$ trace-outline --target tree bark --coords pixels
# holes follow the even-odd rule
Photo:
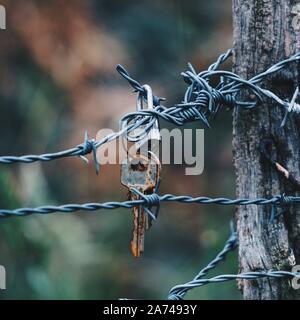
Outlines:
[[[255,198],[260,197],[269,197],[280,194],[297,195],[297,190],[285,179],[264,159],[259,150],[259,145],[262,138],[273,136],[277,146],[276,153],[278,162],[287,168],[296,177],[300,178],[299,160],[300,156],[300,139],[299,135],[300,127],[299,116],[290,115],[284,128],[279,127],[284,114],[283,109],[275,104],[268,101],[251,110],[236,108],[233,114],[233,149],[237,188],[237,197]],[[300,50],[300,1],[262,0],[233,0],[234,52],[234,71],[242,77],[248,79],[270,67],[270,66],[295,53]],[[291,271],[293,265],[300,264],[300,208],[296,206],[289,206],[286,212],[270,223],[271,206],[251,206],[240,206],[237,210],[237,221],[239,237],[239,258],[240,272],[253,271],[271,269]],[[257,280],[243,280],[238,283],[245,299],[294,299],[299,298],[299,291],[292,289],[290,281],[286,279],[270,279],[264,278]],[[278,73],[268,78],[262,85],[290,101],[294,91],[299,82],[299,64],[293,63],[283,72]],[[246,95],[241,98],[250,100]]]

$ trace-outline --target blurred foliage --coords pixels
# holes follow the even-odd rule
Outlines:
[[[151,83],[156,94],[167,98],[167,105],[180,101],[185,87],[180,75],[190,60],[198,70],[206,67],[222,52],[231,46],[231,6],[229,0],[190,1],[95,1],[61,1],[7,0],[2,2],[7,11],[7,31],[0,31],[0,96],[1,110],[0,125],[2,136],[0,143],[1,154],[24,154],[56,151],[82,142],[85,128],[93,137],[101,127],[117,129],[118,118],[135,107],[135,98],[127,84],[114,71],[116,63],[122,63],[143,83]],[[115,299],[119,297],[164,299],[171,286],[190,280],[222,247],[229,233],[229,221],[233,216],[233,207],[168,204],[163,204],[159,219],[146,235],[146,250],[142,259],[134,259],[129,251],[133,217],[128,210],[101,211],[93,213],[59,214],[2,219],[0,225],[0,263],[7,268],[7,291],[0,291],[0,299]],[[95,201],[124,200],[127,192],[120,184],[119,167],[115,165],[103,166],[100,175],[96,176],[92,165],[86,166],[80,159],[72,158],[49,163],[1,165],[0,172],[0,208]],[[231,157],[231,115],[222,111],[213,124],[212,130],[205,130],[205,170],[201,176],[185,176],[183,166],[164,166],[160,193],[222,196],[234,197],[234,178]],[[240,299],[235,282],[202,287],[189,293],[188,299]],[[211,274],[237,272],[237,254],[231,254],[228,260]],[[189,128],[203,127],[198,123],[192,123]]]

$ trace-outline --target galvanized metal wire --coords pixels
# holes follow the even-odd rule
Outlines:
[[[82,204],[68,204],[56,206],[52,205],[46,206],[42,206],[35,208],[23,208],[8,210],[0,209],[0,217],[11,216],[22,216],[30,214],[48,214],[56,212],[68,213],[82,210],[83,211],[94,211],[102,209],[110,209],[125,208],[129,209],[135,206],[144,206],[147,208],[160,205],[161,202],[176,202],[189,204],[193,203],[198,204],[207,204],[230,205],[284,205],[294,203],[300,203],[300,196],[290,196],[280,195],[269,198],[257,198],[253,199],[241,198],[236,199],[203,197],[205,196],[194,197],[186,195],[177,195],[169,194],[159,195],[156,193],[147,195],[147,194],[142,195],[139,200],[131,200],[119,202],[118,201],[86,203]]]
[[[270,278],[289,278],[300,277],[300,273],[287,271],[273,270],[261,270],[263,271],[247,272],[236,274],[226,274],[220,275],[207,279],[202,279],[196,280],[184,285],[182,285],[182,289],[187,290],[194,289],[192,288],[200,287],[207,284],[224,282],[241,279],[248,280],[253,280],[267,277]],[[181,300],[182,298],[176,294],[169,294],[168,299],[171,300]],[[181,285],[177,286],[177,290],[181,289]]]
[[[260,102],[267,100],[271,101],[284,109],[285,114],[281,124],[282,126],[286,123],[288,114],[300,114],[300,105],[296,102],[299,91],[297,87],[290,101],[284,100],[271,91],[263,88],[263,82],[267,77],[284,68],[291,63],[298,62],[300,58],[300,52],[274,65],[265,71],[248,80],[243,79],[233,72],[218,70],[222,64],[234,53],[231,49],[219,57],[207,70],[198,73],[191,64],[188,64],[188,71],[181,73],[188,86],[181,102],[171,107],[166,107],[160,104],[164,99],[151,94],[151,98],[154,108],[138,110],[127,114],[121,119],[119,131],[114,132],[97,141],[89,138],[87,132],[83,143],[69,149],[57,152],[38,155],[6,156],[0,156],[0,163],[5,164],[20,163],[30,163],[38,161],[48,161],[67,157],[78,156],[87,161],[85,156],[92,152],[97,174],[100,168],[96,153],[98,147],[124,135],[129,141],[139,141],[146,137],[159,119],[181,126],[190,121],[200,121],[209,127],[211,121],[222,106],[230,109],[235,107],[252,109]],[[177,196],[170,194],[160,195],[156,193],[145,195],[135,190],[140,199],[120,202],[114,201],[101,203],[97,202],[91,203],[41,206],[36,208],[0,209],[0,217],[25,216],[32,214],[48,214],[56,212],[68,213],[81,210],[86,211],[94,211],[102,209],[131,208],[142,205],[153,220],[157,217],[159,207],[161,202],[171,202],[228,205],[271,205],[273,209],[277,206],[285,206],[292,203],[300,203],[300,197],[294,196],[279,195],[269,198],[260,198],[252,199],[242,198],[238,199],[199,197],[193,197],[186,195]],[[189,290],[211,283],[216,283],[239,279],[245,279],[250,280],[265,277],[274,278],[299,277],[300,274],[282,270],[267,270],[221,275],[207,279],[202,278],[224,260],[227,254],[236,248],[238,240],[236,231],[232,230],[231,234],[222,250],[206,267],[202,269],[192,281],[174,287],[169,291],[168,300],[182,300]],[[129,83],[138,95],[137,99],[142,99],[147,102],[149,95],[145,85],[141,85],[138,81],[132,78],[125,68],[118,65],[117,70]],[[272,209],[271,223],[278,216]],[[251,100],[241,100],[245,95],[252,96]],[[156,208],[155,213],[151,211],[154,206]],[[216,86],[211,84],[217,82]]]
[[[183,300],[186,294],[191,290],[208,284],[224,282],[241,279],[246,280],[253,280],[267,277],[270,278],[287,278],[300,277],[300,272],[294,272],[278,270],[272,270],[250,271],[238,274],[224,274],[220,275],[210,278],[204,279],[203,277],[211,270],[215,268],[222,262],[225,260],[228,254],[236,249],[238,245],[238,236],[231,222],[231,232],[230,236],[226,242],[224,247],[211,262],[198,273],[194,279],[186,283],[174,286],[170,290],[167,299],[170,300]]]
[[[168,296],[168,300],[182,300],[188,291],[193,288],[195,283],[198,284],[198,281],[204,277],[208,272],[216,267],[220,263],[224,261],[228,253],[232,251],[237,247],[238,243],[238,237],[237,233],[234,229],[231,223],[231,232],[230,236],[226,242],[224,247],[211,262],[198,273],[193,280],[188,282],[184,284],[174,286],[169,292]]]
[[[288,113],[300,114],[300,106],[296,101],[299,89],[295,88],[295,93],[290,102],[282,99],[272,92],[261,87],[259,84],[269,76],[274,73],[286,67],[289,63],[297,62],[300,58],[300,53],[298,53],[272,66],[272,67],[258,75],[248,80],[243,79],[233,72],[218,70],[221,64],[234,54],[232,48],[219,57],[207,70],[197,73],[192,65],[188,63],[188,70],[182,73],[183,79],[189,85],[180,104],[169,107],[162,106],[161,103],[164,99],[153,95],[153,101],[154,109],[148,109],[132,112],[125,115],[120,121],[120,129],[98,141],[85,137],[85,142],[69,149],[57,152],[38,155],[4,156],[0,156],[0,164],[10,164],[18,162],[25,163],[30,163],[38,161],[49,161],[67,157],[78,156],[82,157],[93,152],[96,171],[99,172],[99,164],[96,157],[96,149],[102,145],[123,135],[130,141],[138,141],[145,137],[149,132],[157,120],[161,119],[179,126],[185,125],[185,123],[198,120],[210,127],[209,120],[213,118],[221,107],[233,108],[234,107],[253,108],[264,98],[272,101],[284,108],[285,114],[282,125],[286,122]],[[147,94],[145,88],[137,80],[133,79],[125,68],[118,65],[117,70],[129,83],[133,87],[134,91],[142,95],[145,101],[147,99]],[[254,100],[244,101],[239,100],[238,95],[246,90],[248,93],[252,93],[255,98]],[[211,83],[212,78],[219,78],[218,84],[213,87]],[[138,133],[134,132],[139,127]]]
[[[222,54],[207,70],[197,73],[192,65],[188,63],[188,70],[182,73],[183,79],[189,85],[184,95],[182,102],[171,107],[167,108],[157,104],[157,98],[152,102],[158,106],[153,110],[146,110],[130,113],[123,117],[121,121],[132,122],[137,122],[143,119],[146,126],[144,130],[148,132],[156,119],[161,118],[176,125],[180,126],[188,122],[198,120],[209,126],[209,119],[214,118],[221,106],[228,108],[241,107],[251,109],[264,99],[269,99],[284,108],[286,114],[282,122],[283,126],[286,121],[286,115],[289,113],[300,113],[300,106],[296,101],[298,94],[298,88],[295,88],[295,92],[290,102],[284,100],[269,90],[262,88],[261,82],[274,73],[284,68],[289,64],[293,62],[297,62],[300,58],[300,52],[274,65],[262,73],[248,80],[243,79],[233,72],[218,70],[221,64],[233,55],[233,49],[229,49],[226,53]],[[122,67],[121,75],[131,84],[136,81],[130,77],[129,73]],[[246,101],[239,100],[239,95],[244,92],[253,95],[254,99]],[[215,81],[217,77],[219,79],[218,83],[213,87],[211,83],[213,78]],[[126,71],[126,76],[123,75]],[[144,96],[145,100],[148,97]]]

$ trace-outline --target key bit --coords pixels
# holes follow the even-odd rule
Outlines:
[[[140,197],[131,190],[134,188],[145,194],[149,194],[153,193],[157,185],[159,178],[160,168],[158,164],[152,161],[147,157],[141,154],[138,154],[125,160],[121,166],[121,183],[129,189],[129,196],[131,200],[136,200]],[[133,218],[134,222],[133,233],[133,238],[131,242],[131,251],[134,257],[139,257],[144,250],[144,245],[145,231],[151,226],[151,219],[147,213],[144,210],[142,206],[137,206],[133,208]]]

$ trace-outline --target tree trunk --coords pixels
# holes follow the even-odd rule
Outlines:
[[[237,197],[255,198],[260,197],[268,197],[281,194],[296,195],[298,191],[275,170],[260,154],[259,145],[262,138],[273,136],[277,144],[276,153],[278,162],[287,168],[296,177],[300,178],[299,160],[300,156],[299,132],[300,128],[299,116],[293,115],[289,116],[285,126],[280,129],[280,124],[284,114],[284,110],[275,104],[268,101],[251,110],[236,108],[233,115],[233,148],[237,187]],[[300,1],[260,0],[233,0],[234,52],[234,71],[242,77],[248,79],[261,72],[283,59],[300,50]],[[295,206],[289,206],[286,212],[270,223],[271,206],[251,206],[240,206],[237,211],[237,217],[239,237],[239,256],[240,272],[264,270],[271,269],[291,271],[293,265],[300,264],[300,208]],[[270,279],[265,278],[257,280],[243,280],[238,283],[245,299],[294,299],[299,298],[299,291],[293,290],[288,279]],[[284,71],[271,76],[262,85],[290,101],[299,80],[297,63],[293,63]],[[249,99],[249,96],[243,96],[242,99]],[[279,207],[278,211],[284,210]]]

